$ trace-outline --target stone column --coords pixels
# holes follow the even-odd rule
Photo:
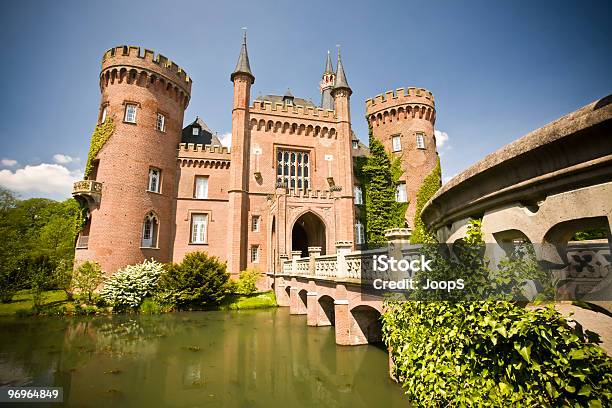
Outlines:
[[[319,307],[317,299],[318,293],[309,291],[307,294],[307,326],[317,326]]]
[[[311,276],[315,276],[316,274],[316,257],[320,256],[321,254],[321,247],[308,247],[309,257],[309,275]]]
[[[339,300],[334,300],[335,326],[335,336],[336,344],[341,345],[350,345],[350,329],[352,322],[352,317],[350,313],[348,300]]]
[[[298,274],[297,267],[297,259],[300,258],[301,254],[301,251],[291,251],[292,269],[292,275],[295,276]]]
[[[300,303],[299,294],[299,288],[292,286],[290,288],[290,314],[295,315],[301,314],[300,313],[300,308],[299,301]]]
[[[353,244],[352,241],[337,241],[335,244],[336,249],[337,261],[337,265],[336,278],[343,279],[348,277],[348,266],[346,262],[345,256],[351,252]]]
[[[385,236],[388,241],[388,253],[389,257],[398,260],[405,258],[401,251],[408,249],[410,243],[411,229],[407,228],[394,228],[385,231]],[[391,271],[391,279],[398,280],[406,278],[406,273],[398,271]]]

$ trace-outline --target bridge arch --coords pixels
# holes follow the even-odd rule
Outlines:
[[[317,326],[335,326],[335,313],[334,300],[331,296],[327,295],[323,295],[318,298],[317,303],[318,312],[317,317]]]
[[[382,342],[382,324],[380,311],[373,307],[368,305],[359,305],[350,310],[352,318],[351,336],[353,344],[358,344],[377,343]]]

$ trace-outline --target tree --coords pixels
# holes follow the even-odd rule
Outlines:
[[[416,206],[413,224],[413,229],[411,237],[411,243],[422,243],[435,241],[434,237],[429,233],[421,217],[422,210],[425,205],[434,195],[441,186],[441,169],[439,157],[436,166],[429,175],[426,176],[417,194],[416,201]]]
[[[77,268],[73,276],[73,287],[78,290],[81,296],[86,295],[87,300],[90,304],[92,302],[93,294],[96,289],[103,281],[103,274],[100,265],[96,262],[90,261],[86,261]]]

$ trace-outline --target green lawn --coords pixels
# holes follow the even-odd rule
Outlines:
[[[31,311],[33,306],[32,295],[29,290],[24,290],[17,293],[9,303],[0,303],[0,316],[15,315],[19,313],[26,313]],[[65,291],[60,290],[44,291],[43,304],[45,306],[58,306],[67,303]]]
[[[222,305],[220,306],[220,310],[239,310],[277,307],[274,291],[267,291],[269,292],[258,293],[251,295],[228,295]]]

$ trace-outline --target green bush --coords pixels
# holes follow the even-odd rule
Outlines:
[[[101,298],[115,309],[120,310],[128,308],[137,308],[143,301],[148,296],[152,295],[156,287],[159,278],[163,270],[163,265],[155,260],[151,259],[135,265],[129,265],[119,270],[109,278],[106,281],[100,293]]]
[[[143,314],[158,314],[170,312],[171,308],[165,305],[158,303],[155,299],[151,298],[146,298],[139,307],[139,312]]]
[[[72,285],[79,293],[80,297],[84,298],[91,304],[93,300],[93,294],[96,289],[103,281],[103,274],[100,265],[96,262],[90,261],[86,261],[79,266],[74,273],[72,280]]]
[[[427,407],[450,406],[482,406],[551,407],[572,406],[599,407],[612,405],[612,359],[599,347],[591,342],[592,334],[573,329],[564,317],[551,307],[533,310],[522,308],[509,301],[465,302],[427,302],[419,301],[403,302],[389,301],[383,317],[383,335],[395,365],[395,374],[405,389],[414,406]]]
[[[165,272],[161,276],[158,282],[158,292],[155,297],[156,301],[163,305],[170,305],[180,309],[201,308],[206,308],[218,305],[223,299],[227,290],[229,275],[226,271],[226,264],[222,262],[216,257],[210,256],[203,252],[194,252],[186,255],[181,263],[168,265]]]
[[[0,302],[4,303],[8,303],[12,301],[14,295],[22,288],[23,284],[23,280],[22,275],[20,269],[12,268],[7,270],[0,270]]]
[[[261,275],[260,269],[254,268],[250,268],[246,270],[239,273],[239,279],[235,283],[235,287],[234,292],[239,294],[248,295],[252,294],[257,291],[256,285],[257,281]]]

